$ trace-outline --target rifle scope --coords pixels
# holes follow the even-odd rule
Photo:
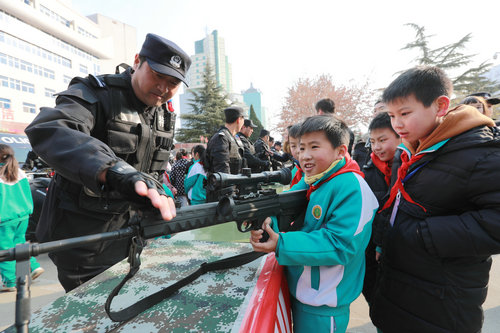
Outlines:
[[[246,175],[241,174],[239,175],[235,175],[223,173],[216,173],[208,175],[208,182],[217,188],[222,188],[234,185],[244,185],[264,183],[269,183],[276,182],[280,183],[284,185],[290,184],[292,178],[291,176],[291,172],[288,168],[284,168],[277,171],[267,171],[260,173],[250,173]]]

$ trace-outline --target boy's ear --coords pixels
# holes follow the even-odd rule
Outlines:
[[[339,152],[340,156],[344,157],[346,155],[347,151],[347,145],[343,144],[339,146]]]
[[[438,108],[437,116],[441,117],[445,116],[448,110],[450,103],[450,99],[446,96],[442,95],[436,99],[436,101]]]

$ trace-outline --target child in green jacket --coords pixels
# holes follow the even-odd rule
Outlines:
[[[372,221],[378,207],[377,200],[364,180],[357,163],[346,154],[349,134],[346,124],[335,116],[327,115],[320,115],[307,118],[301,126],[299,161],[305,176],[291,190],[307,189],[308,204],[304,220],[304,224],[300,231],[281,233],[275,232],[271,226],[271,218],[266,219],[262,228],[270,235],[266,242],[260,243],[263,230],[252,231],[250,241],[255,251],[264,252],[275,252],[278,263],[286,266],[286,275],[292,301],[292,312],[294,332],[310,332],[312,328],[318,332],[345,332],[349,321],[349,306],[361,293],[365,268],[365,257],[364,252],[370,238]]]
[[[14,156],[14,150],[9,146],[4,144],[0,144],[0,250],[5,250],[26,242],[25,235],[28,226],[29,216],[33,210],[33,204],[31,192],[28,180],[24,172],[19,168]],[[0,288],[0,291],[5,292],[16,291],[16,286],[15,261],[7,261],[5,262],[0,262],[0,271],[4,285]],[[30,278],[34,279],[44,272],[33,256],[30,260],[32,273]]]

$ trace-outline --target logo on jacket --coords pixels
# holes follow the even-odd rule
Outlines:
[[[321,218],[322,214],[322,209],[320,205],[315,205],[312,209],[312,214],[314,218],[319,220]]]
[[[170,64],[175,68],[179,69],[181,67],[182,61],[181,57],[177,55],[175,55],[171,57]]]
[[[159,128],[163,129],[164,127],[164,116],[160,114],[158,114],[158,124]]]

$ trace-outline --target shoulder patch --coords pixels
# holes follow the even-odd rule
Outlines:
[[[73,96],[92,104],[98,102],[98,99],[94,91],[89,87],[83,83],[77,83],[69,86],[67,90],[54,94],[54,96]]]

